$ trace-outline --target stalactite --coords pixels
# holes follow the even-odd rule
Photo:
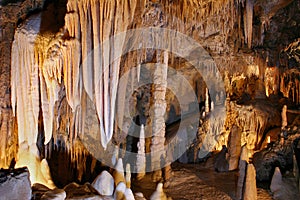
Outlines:
[[[248,45],[248,48],[251,48],[252,44],[252,32],[253,26],[252,28],[253,18],[253,14],[254,0],[246,0],[246,6],[244,14],[244,27],[245,41]]]
[[[18,124],[18,128],[19,144],[25,143],[29,145],[29,146],[35,144],[37,140],[38,128],[39,102],[39,82],[38,77],[39,69],[38,63],[36,63],[35,52],[34,54],[35,46],[35,42],[37,35],[39,31],[40,25],[41,20],[40,15],[36,15],[28,20],[21,26],[16,30],[15,39],[13,43],[12,50],[12,64],[11,77],[12,99],[12,105],[14,114],[17,116]],[[14,108],[17,107],[17,110]]]
[[[299,79],[300,81],[300,73],[298,70],[294,69],[289,69],[291,70],[286,70],[286,71],[280,74],[280,92],[282,92],[283,96],[287,98],[289,98],[297,104],[299,104],[300,102],[300,84]]]
[[[81,97],[81,90],[80,67],[80,45],[78,40],[74,39],[74,40],[66,40],[62,51],[62,55],[64,60],[63,64],[64,82],[66,90],[66,94],[67,100],[74,113],[76,108],[80,103]]]
[[[265,87],[266,96],[269,97],[269,95],[273,93],[273,94],[277,94],[278,90],[279,80],[279,72],[277,67],[269,67],[265,69],[264,79],[264,83]]]
[[[64,67],[64,74],[69,76],[65,80],[66,89],[68,101],[73,110],[78,106],[81,94],[80,88],[81,80],[79,70],[79,62],[81,57],[82,63],[82,75],[83,85],[88,96],[94,101],[99,119],[100,123],[101,137],[101,144],[105,147],[112,137],[114,119],[116,95],[119,76],[120,55],[125,38],[118,38],[119,41],[109,40],[109,37],[115,34],[126,30],[133,17],[136,5],[136,1],[107,1],[87,0],[82,2],[72,1],[68,1],[67,7],[68,12],[65,18],[66,23],[65,28],[73,39],[66,41],[67,43],[64,54],[66,57]]]

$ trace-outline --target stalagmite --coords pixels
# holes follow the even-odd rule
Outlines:
[[[126,173],[125,177],[126,185],[127,188],[131,188],[131,174],[130,165],[128,162],[126,165]]]
[[[167,196],[164,192],[163,189],[163,185],[162,183],[158,183],[156,190],[150,197],[150,200],[168,200]]]
[[[286,115],[287,110],[287,106],[285,104],[282,109],[281,118],[282,116],[282,128],[285,128],[287,125],[287,113]]]
[[[229,147],[229,170],[234,170],[238,168],[240,153],[241,155],[241,131],[237,126],[233,126],[230,134]]]
[[[282,187],[282,175],[280,171],[279,167],[276,167],[272,178],[270,188],[273,193],[278,192]]]
[[[244,200],[250,200],[257,199],[257,195],[256,178],[256,173],[255,168],[253,164],[249,164],[247,167],[247,171],[246,176],[245,185]]]
[[[205,95],[205,112],[206,114],[209,113],[209,99],[208,88],[206,88]]]
[[[215,102],[211,101],[211,111],[215,110],[214,109],[214,103]]]
[[[137,175],[137,179],[139,180],[143,178],[145,174],[146,170],[146,165],[145,148],[145,139],[144,126],[142,123],[140,131],[140,136],[138,144],[138,149],[136,165]]]
[[[120,182],[116,187],[114,193],[114,200],[123,200],[127,198],[125,198],[126,186],[124,182]]]
[[[125,183],[124,170],[123,164],[123,160],[120,158],[119,158],[114,170],[113,175],[116,187],[120,182],[121,182]]]
[[[118,160],[119,154],[119,149],[116,145],[115,148],[114,147],[111,163],[112,161],[112,166],[116,166]]]
[[[140,77],[141,64],[138,64],[137,67],[137,80],[139,83]]]
[[[134,194],[133,193],[131,189],[130,188],[126,188],[124,195],[126,200],[135,200]]]
[[[154,171],[152,175],[152,180],[155,182],[161,180],[162,176],[161,169],[165,166],[161,166],[162,160],[164,160],[166,155],[165,154],[164,144],[165,142],[165,121],[164,117],[166,109],[166,102],[165,97],[167,85],[167,81],[168,59],[168,52],[164,50],[163,57],[163,64],[156,64],[153,71],[153,77],[154,83],[152,92],[154,97],[153,100],[153,108],[151,118],[152,116],[152,135],[151,154],[151,158],[152,170]],[[160,58],[160,54],[161,53],[157,52],[157,58],[159,63]]]

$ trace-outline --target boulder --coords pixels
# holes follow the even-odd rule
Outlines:
[[[24,168],[12,169],[7,170],[3,169],[0,170],[0,189],[1,199],[13,199],[20,200],[18,199],[26,200],[30,200],[32,196],[31,184],[30,182],[28,169],[25,166]]]
[[[98,175],[94,181],[93,180],[92,186],[97,190],[99,194],[103,195],[107,195],[108,196],[113,195],[114,187],[114,180],[112,176],[109,172],[105,171],[102,171],[100,175]]]

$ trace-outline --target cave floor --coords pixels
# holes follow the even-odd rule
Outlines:
[[[173,174],[168,188],[164,189],[168,197],[172,197],[173,200],[200,200],[231,199],[235,199],[235,184],[237,177],[237,173],[236,171],[221,173],[215,172],[209,161],[202,164],[182,164],[177,162],[172,164],[172,170]],[[132,185],[133,192],[142,192],[147,199],[149,198],[156,188],[156,184],[151,181],[151,175],[147,174],[142,180],[138,181],[134,181]],[[271,194],[268,190],[261,188],[257,188],[258,199],[272,200]]]

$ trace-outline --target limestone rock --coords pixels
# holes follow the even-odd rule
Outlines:
[[[41,197],[41,200],[64,200],[66,197],[66,192],[62,189],[60,189],[56,188],[56,189],[48,191]]]
[[[29,173],[27,168],[20,168],[12,171],[8,170],[3,170],[3,168],[0,172],[0,189],[1,199],[19,199],[30,200],[32,195],[31,184],[29,178]]]
[[[114,180],[110,173],[106,171],[102,171],[100,175],[99,174],[93,182],[92,185],[99,193],[99,194],[104,195],[113,195],[114,187]]]
[[[256,173],[255,168],[253,164],[249,164],[247,168],[247,171],[245,185],[244,200],[253,200],[257,199],[257,195],[256,178]]]

